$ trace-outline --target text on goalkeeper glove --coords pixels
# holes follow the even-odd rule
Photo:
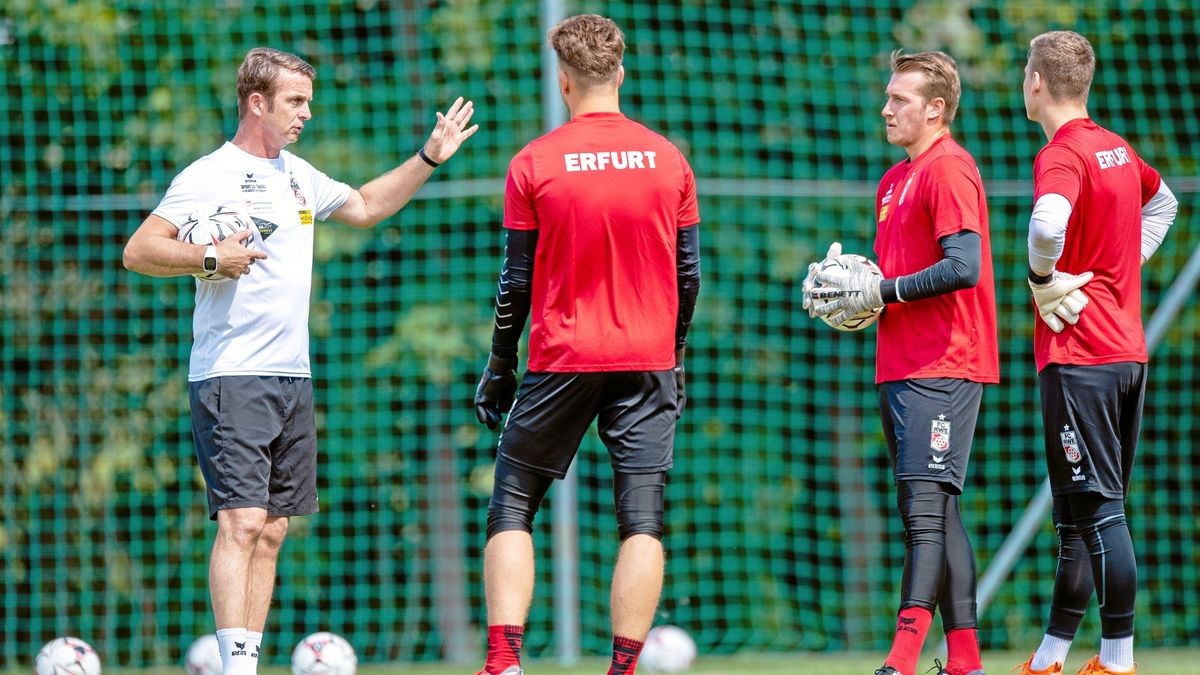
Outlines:
[[[882,277],[876,268],[859,255],[845,255],[838,258],[839,266],[827,266],[815,276],[816,287],[811,293],[812,298],[828,300],[818,306],[814,301],[814,313],[819,316],[827,316],[830,324],[839,325],[860,313],[877,311],[884,306],[881,291]]]
[[[802,308],[808,311],[810,318],[816,318],[817,314],[811,296],[811,292],[815,284],[815,278],[820,268],[825,261],[836,258],[842,254],[842,248],[840,242],[833,241],[828,249],[825,258],[818,262],[812,263],[808,266],[808,272],[802,284]]]

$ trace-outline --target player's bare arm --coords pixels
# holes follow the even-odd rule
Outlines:
[[[439,165],[451,158],[463,143],[479,129],[478,124],[467,127],[474,113],[474,102],[458,97],[445,113],[437,112],[437,122],[433,130],[417,153],[396,168],[374,179],[351,193],[346,202],[331,215],[331,219],[359,228],[371,227],[399,211],[428,179]]]
[[[201,270],[206,248],[176,240],[177,228],[164,218],[151,213],[132,235],[123,252],[123,265],[128,270],[155,277],[170,277],[192,274]],[[268,258],[264,252],[246,247],[245,240],[253,235],[250,230],[244,230],[228,237],[216,245],[218,263],[217,270],[222,276],[235,279],[249,272],[255,260]]]

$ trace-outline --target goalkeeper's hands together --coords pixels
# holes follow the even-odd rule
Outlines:
[[[489,354],[489,359],[475,393],[474,404],[478,420],[490,429],[495,429],[501,419],[501,415],[511,410],[517,388],[515,372],[517,361],[516,357],[506,358],[493,354]]]
[[[842,248],[840,242],[834,241],[828,248],[826,256],[820,262],[812,263],[808,266],[808,273],[802,284],[802,308],[808,311],[810,318],[815,318],[820,315],[812,298],[812,290],[816,283],[816,277],[823,262],[832,258],[836,258],[842,254]]]
[[[833,268],[818,272],[814,279],[816,288],[809,293],[813,300],[828,299],[828,301],[810,309],[814,316],[826,316],[830,325],[839,326],[858,314],[869,311],[877,311],[884,306],[881,291],[881,277],[874,271],[862,263],[860,258],[853,256],[847,256],[841,260],[846,265],[846,269]]]
[[[1091,271],[1078,275],[1053,270],[1048,281],[1039,283],[1030,278],[1029,283],[1037,310],[1042,320],[1056,333],[1062,332],[1068,324],[1074,325],[1078,322],[1080,314],[1089,303],[1087,295],[1080,289],[1094,277]]]

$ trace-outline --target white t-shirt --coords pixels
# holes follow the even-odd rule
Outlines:
[[[221,148],[191,164],[176,177],[153,213],[179,228],[196,208],[222,206],[235,209],[256,225],[251,245],[267,254],[267,259],[256,261],[249,273],[235,280],[196,281],[196,304],[193,319],[194,336],[188,379],[193,382],[226,375],[254,375],[311,377],[308,327],[315,220],[324,220],[346,201],[352,188],[319,172],[306,161],[284,150],[275,160],[252,156],[227,141]]]

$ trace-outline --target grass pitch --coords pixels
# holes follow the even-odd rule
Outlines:
[[[729,656],[702,655],[686,675],[870,675],[881,665],[885,652],[875,653],[845,653],[741,654]],[[1200,647],[1177,649],[1135,649],[1139,675],[1200,675]],[[389,663],[385,664],[360,664],[357,675],[395,675],[399,674],[428,675],[471,675],[480,664],[457,666],[435,663],[418,664]],[[526,675],[602,675],[607,671],[608,659],[587,657],[572,667],[564,667],[551,660],[532,660],[524,664]],[[1027,652],[984,652],[984,668],[993,675],[1007,675],[1011,669],[1029,657]],[[103,675],[184,675],[183,667],[163,667],[136,669],[105,666]],[[1065,673],[1071,675],[1094,654],[1080,646],[1069,655]],[[259,675],[291,675],[290,669],[279,665],[259,668]],[[921,659],[919,675],[933,667],[933,656],[927,654]],[[28,675],[28,669],[9,669],[0,671],[0,675]],[[649,671],[639,668],[640,675],[654,675]]]

